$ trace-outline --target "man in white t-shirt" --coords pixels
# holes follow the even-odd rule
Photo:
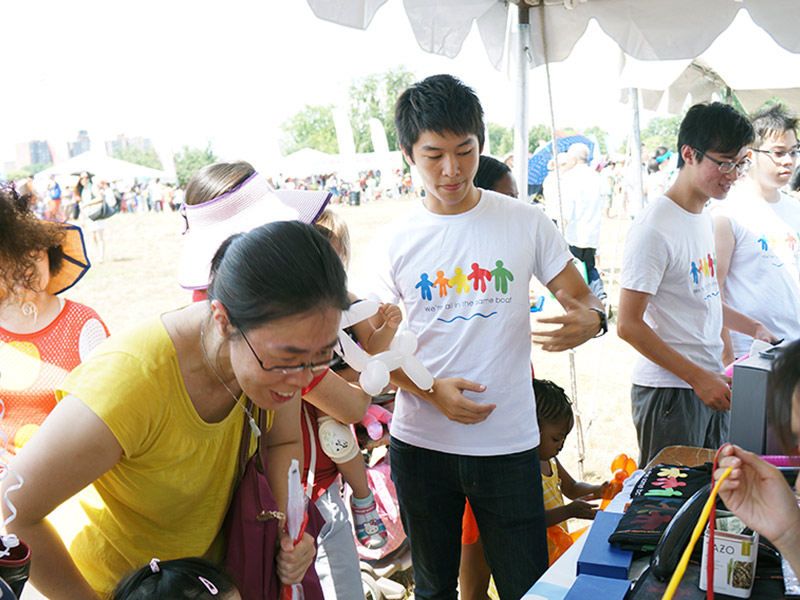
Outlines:
[[[709,198],[724,199],[735,181],[748,169],[747,147],[754,135],[749,120],[730,106],[716,102],[691,106],[681,125],[678,138],[678,174],[672,187],[661,197],[652,199],[636,218],[627,235],[622,270],[617,333],[641,354],[632,374],[632,414],[640,449],[639,464],[644,467],[664,446],[677,445],[716,448],[727,440],[730,402],[730,378],[723,376],[721,331],[722,325],[770,342],[775,339],[761,324],[723,305],[719,291],[712,219],[705,206]]]
[[[781,104],[773,104],[752,116],[755,138],[749,152],[751,166],[747,178],[737,184],[726,201],[712,206],[711,213],[714,219],[717,261],[717,276],[727,305],[760,321],[779,338],[792,340],[800,338],[800,235],[800,202],[780,190],[790,181],[798,156],[797,117]],[[735,331],[729,332],[723,331],[724,345],[723,362],[727,364],[749,352],[753,338]]]
[[[533,275],[552,291],[567,311],[565,315],[540,320],[560,327],[532,335],[547,351],[571,349],[607,329],[602,304],[592,295],[573,263],[566,243],[546,216],[537,207],[497,193],[476,188],[473,183],[484,139],[483,111],[473,91],[451,75],[435,75],[413,85],[400,96],[394,112],[399,141],[408,162],[416,166],[426,193],[420,205],[376,234],[370,252],[368,287],[383,301],[404,302],[409,330],[419,337],[418,357],[436,378],[432,390],[419,390],[398,370],[392,376],[399,388],[391,430],[390,457],[403,523],[410,540],[417,599],[456,598],[464,501],[468,498],[478,526],[484,551],[501,598],[521,598],[548,566],[545,522],[538,454],[539,437],[530,368],[529,284]]]
[[[599,244],[603,201],[601,193],[601,182],[600,175],[588,165],[589,147],[582,143],[575,143],[568,148],[568,155],[575,161],[575,166],[564,175],[562,182],[562,196],[564,200],[564,212],[565,224],[564,235],[568,242],[573,255],[585,265],[587,282],[592,292],[602,301],[607,298],[600,275],[596,267],[596,251]]]

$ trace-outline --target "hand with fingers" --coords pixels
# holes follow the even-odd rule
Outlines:
[[[592,499],[592,495],[577,499],[567,505],[569,510],[570,517],[573,518],[593,520],[598,510],[597,506],[587,501],[587,500]]]
[[[484,421],[495,408],[496,404],[480,404],[468,399],[463,395],[463,391],[483,392],[487,386],[461,378],[443,378],[434,380],[433,391],[423,396],[450,420],[466,424],[474,424]]]
[[[563,316],[538,318],[537,323],[559,325],[558,329],[532,331],[532,341],[541,346],[544,351],[557,352],[566,350],[576,347],[597,335],[601,328],[602,316],[595,310],[572,297],[561,289],[555,293],[558,300],[567,311]]]
[[[730,409],[731,390],[730,386],[731,378],[725,375],[712,372],[701,368],[696,376],[689,382],[695,392],[702,402],[714,410],[726,410]]]

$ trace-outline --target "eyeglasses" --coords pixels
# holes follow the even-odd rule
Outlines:
[[[318,374],[322,372],[326,369],[338,363],[340,359],[335,354],[331,359],[315,363],[302,363],[298,365],[266,367],[258,356],[245,334],[241,332],[243,337],[251,352],[263,371],[273,373],[278,373],[285,375],[298,374],[308,369],[314,374]],[[341,348],[340,341],[338,346]]]
[[[751,164],[750,159],[745,159],[739,163],[735,163],[730,161],[720,161],[709,156],[705,153],[696,148],[692,148],[698,153],[709,160],[718,165],[718,171],[724,174],[728,174],[737,169],[737,174],[743,174],[747,172]]]
[[[754,148],[749,149],[753,151],[769,155],[773,161],[781,161],[788,156],[789,156],[792,161],[796,160],[800,154],[800,149],[796,148],[788,151],[782,150],[766,150]]]

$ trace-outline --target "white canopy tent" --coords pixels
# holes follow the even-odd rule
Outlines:
[[[745,8],[754,22],[763,29],[781,46],[791,52],[800,53],[800,36],[796,35],[796,25],[800,20],[800,4],[795,0],[677,0],[666,4],[660,0],[403,0],[410,25],[421,48],[427,51],[452,57],[457,55],[475,21],[491,62],[498,68],[509,58],[516,66],[515,155],[527,157],[527,90],[528,70],[535,66],[566,59],[592,19],[596,20],[604,31],[615,40],[627,55],[640,60],[662,60],[693,59],[703,53],[720,34],[730,26],[740,9]],[[315,14],[322,19],[361,29],[368,27],[378,9],[387,2],[401,0],[307,0]],[[526,160],[515,160],[518,185],[524,185],[526,178]],[[746,55],[748,45],[745,38],[732,56]]]
[[[91,173],[95,179],[112,182],[120,180],[129,181],[136,179],[159,179],[163,182],[175,182],[175,177],[169,175],[164,171],[143,166],[107,156],[105,153],[97,151],[88,151],[42,171],[34,175],[34,181],[37,185],[52,176],[61,177],[79,174],[84,171]]]

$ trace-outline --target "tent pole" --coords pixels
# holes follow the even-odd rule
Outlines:
[[[529,16],[530,8],[525,2],[520,2],[518,9],[517,48],[517,68],[515,98],[515,109],[516,120],[514,136],[514,170],[520,197],[528,199],[528,77],[530,65],[529,30]]]
[[[635,209],[636,215],[643,207],[643,187],[641,151],[641,140],[638,95],[638,88],[629,88],[629,101],[631,105],[633,114],[633,141],[630,154],[632,163],[633,189],[633,194],[636,208]],[[630,210],[630,202],[628,206]]]

